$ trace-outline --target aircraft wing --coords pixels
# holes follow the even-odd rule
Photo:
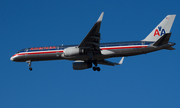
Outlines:
[[[87,53],[89,51],[93,52],[93,55],[96,51],[96,53],[100,53],[100,47],[99,49],[100,39],[100,33],[99,33],[101,22],[103,18],[104,13],[103,11],[97,21],[89,32],[83,40],[79,45],[78,47],[83,49],[87,49]]]
[[[121,65],[123,62],[124,58],[123,56],[119,63],[112,62],[107,60],[97,60],[98,65],[99,64],[112,66],[119,65]]]

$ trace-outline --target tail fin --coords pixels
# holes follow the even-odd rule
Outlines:
[[[167,15],[155,28],[143,41],[156,41],[162,36],[167,33],[170,33],[171,28],[174,21],[176,15]]]

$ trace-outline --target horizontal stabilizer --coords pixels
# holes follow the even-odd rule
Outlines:
[[[154,43],[154,46],[158,46],[163,45],[168,43],[171,35],[171,33],[167,33],[165,34],[159,39]]]
[[[175,48],[171,47],[169,47],[165,49],[169,50],[175,50]]]

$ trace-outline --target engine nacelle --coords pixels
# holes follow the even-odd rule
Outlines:
[[[84,50],[82,49],[77,48],[79,47],[69,47],[65,49],[64,50],[64,56],[68,57],[66,56],[71,56],[80,55],[84,53]]]
[[[81,61],[75,61],[77,62],[73,62],[73,69],[76,70],[81,70],[85,69],[90,68],[92,67],[92,63]]]

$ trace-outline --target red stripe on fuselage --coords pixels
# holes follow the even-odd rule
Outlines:
[[[28,55],[37,54],[46,54],[55,53],[59,53],[57,52],[62,53],[64,51],[49,51],[47,52],[35,52],[27,53]]]
[[[29,55],[40,54],[44,54],[57,53],[62,53],[64,51],[44,51],[42,52],[28,52],[16,54],[11,57],[15,56],[24,55]]]
[[[146,48],[148,46],[126,46],[122,47],[113,47],[101,48],[101,50],[106,50],[119,49],[123,49],[136,48]]]

